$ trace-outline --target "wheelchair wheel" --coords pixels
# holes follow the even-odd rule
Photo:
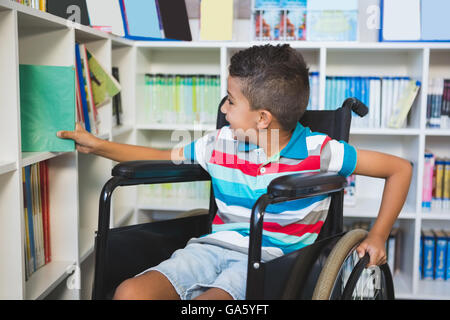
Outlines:
[[[373,266],[365,268],[370,259],[368,253],[360,260],[355,249],[359,244],[367,235],[367,231],[359,229],[355,229],[345,234],[337,243],[329,255],[319,276],[312,298],[314,300],[375,300],[394,299],[394,291],[391,273],[387,264],[380,266]]]

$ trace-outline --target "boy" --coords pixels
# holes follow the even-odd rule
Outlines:
[[[184,147],[171,150],[163,150],[120,144],[101,140],[87,133],[78,123],[75,132],[59,132],[58,137],[74,139],[80,152],[92,153],[118,161],[161,159],[176,161],[195,160],[210,173],[218,210],[213,223],[213,234],[191,239],[185,248],[176,251],[171,258],[131,279],[124,281],[116,290],[114,299],[245,299],[249,221],[252,206],[258,197],[266,192],[266,188],[272,179],[287,173],[319,171],[334,171],[346,177],[353,173],[386,179],[385,187],[378,217],[367,238],[356,248],[360,257],[367,251],[370,256],[370,265],[386,263],[385,242],[406,198],[411,178],[412,170],[410,163],[400,158],[382,153],[356,149],[344,142],[333,140],[323,134],[312,132],[298,123],[307,106],[309,95],[308,69],[301,55],[287,45],[252,47],[237,53],[231,59],[228,81],[228,99],[221,108],[230,125],[207,135]],[[269,260],[300,248],[314,242],[326,217],[330,198],[325,195],[267,207],[264,222],[262,260]]]

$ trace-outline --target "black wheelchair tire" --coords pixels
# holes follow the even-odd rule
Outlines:
[[[320,274],[313,293],[312,300],[329,300],[341,267],[348,256],[367,236],[368,232],[366,230],[356,229],[348,232],[336,243],[326,260]]]

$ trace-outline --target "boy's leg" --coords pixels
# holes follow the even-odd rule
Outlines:
[[[119,285],[116,290],[113,299],[116,300],[179,300],[180,298],[172,284],[162,273],[153,270],[140,275],[126,280]]]
[[[195,298],[192,300],[233,300],[233,297],[227,292],[219,288],[211,288],[206,291]]]

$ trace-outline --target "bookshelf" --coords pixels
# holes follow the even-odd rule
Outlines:
[[[48,152],[30,153],[21,152],[19,63],[68,66],[74,65],[75,42],[84,43],[106,68],[119,67],[122,89],[123,125],[115,126],[112,116],[112,102],[99,109],[101,120],[99,137],[112,141],[163,148],[170,148],[178,142],[172,136],[173,130],[188,130],[193,138],[215,128],[215,124],[180,123],[166,122],[152,123],[146,109],[144,79],[145,73],[220,75],[221,97],[226,93],[227,66],[232,55],[239,50],[261,42],[250,41],[250,23],[244,20],[234,22],[239,31],[232,42],[198,42],[198,34],[193,32],[194,42],[134,42],[101,32],[7,0],[0,0],[0,93],[3,99],[0,108],[0,229],[0,299],[89,299],[93,275],[93,261],[94,239],[98,216],[98,199],[102,186],[109,178],[114,162],[98,157],[71,152],[55,153]],[[421,207],[425,149],[432,149],[437,155],[448,156],[450,130],[434,130],[426,128],[426,105],[429,80],[435,77],[450,77],[450,43],[354,43],[290,42],[291,46],[303,54],[311,70],[319,72],[319,104],[324,105],[326,76],[349,75],[368,76],[405,75],[421,82],[422,86],[410,113],[407,127],[399,129],[351,128],[350,142],[358,147],[387,152],[409,159],[414,165],[414,173],[406,203],[396,223],[404,232],[400,272],[394,276],[397,297],[408,299],[450,299],[450,282],[424,281],[419,276],[419,251],[420,231],[424,228],[450,228],[450,212],[423,211]],[[29,280],[25,281],[22,167],[48,160],[51,192],[50,226],[51,230],[52,261],[34,273]],[[118,188],[113,197],[111,226],[118,226],[175,216],[185,209],[207,208],[208,201],[197,202],[182,197],[169,204],[164,198],[155,200],[137,187]],[[361,220],[374,221],[380,202],[383,180],[358,176],[357,204],[353,207],[346,207],[344,213],[346,222]],[[71,289],[67,282],[76,279],[81,285]],[[191,21],[191,26],[195,26],[198,21]]]

